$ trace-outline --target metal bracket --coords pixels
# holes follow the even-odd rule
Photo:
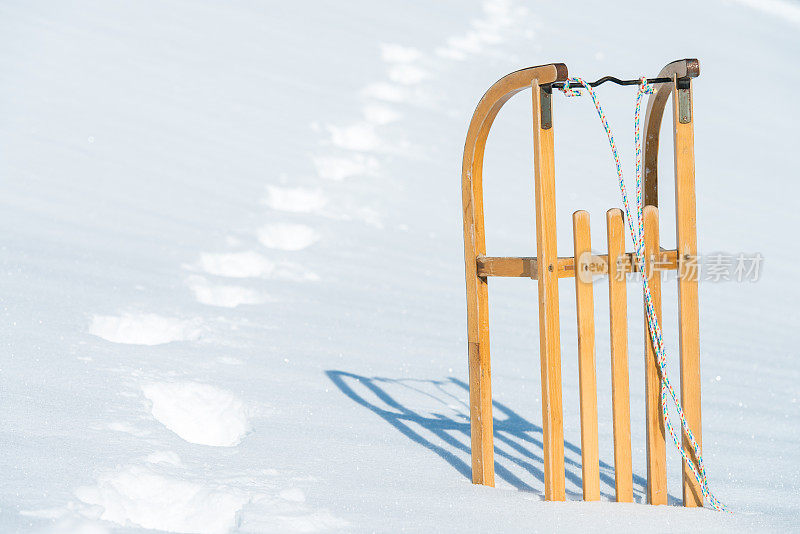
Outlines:
[[[540,99],[541,129],[546,130],[550,129],[552,126],[552,87],[549,85],[542,85],[540,88]]]
[[[692,121],[691,104],[691,87],[689,78],[683,80],[679,79],[676,83],[678,95],[678,116],[680,124],[687,124]]]

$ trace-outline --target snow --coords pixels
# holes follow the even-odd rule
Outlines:
[[[268,186],[267,193],[264,203],[271,208],[275,210],[304,213],[308,213],[317,211],[324,207],[328,200],[321,189],[279,187],[275,186]],[[356,149],[362,146],[369,146],[376,142],[370,125],[359,124],[343,130],[335,129],[332,132],[335,144],[348,148],[352,147]]]
[[[317,172],[322,178],[338,181],[361,175],[375,175],[380,167],[376,158],[359,155],[351,157],[315,157],[314,161]],[[364,108],[364,114],[367,120],[378,125],[388,124],[400,119],[400,115],[390,108],[379,105],[372,105]]]
[[[269,299],[265,294],[246,287],[231,285],[214,285],[202,276],[193,275],[187,278],[186,283],[194,294],[197,301],[202,304],[230,308],[234,308],[243,304],[260,304],[265,302]]]
[[[258,238],[261,244],[268,248],[278,249],[292,251],[302,250],[310,246],[320,239],[319,235],[312,227],[302,224],[278,223],[274,223],[263,226],[258,232]]]
[[[168,451],[157,451],[147,455],[146,460],[147,462],[155,464],[163,463],[179,467],[182,466],[182,463],[179,456],[173,451],[166,450]]]
[[[99,507],[103,510],[100,519],[123,526],[131,525],[145,528],[187,533],[226,534],[237,524],[237,513],[249,499],[247,494],[222,488],[209,487],[203,484],[161,475],[146,467],[131,466],[116,472],[100,475],[96,485],[77,488],[75,494],[82,502]]]
[[[236,446],[251,429],[246,407],[241,400],[229,392],[209,385],[189,382],[191,383],[157,383],[147,384],[142,387],[143,394],[152,404],[151,412],[154,418],[189,443],[214,446]]]
[[[258,252],[252,251],[221,253],[202,253],[197,264],[193,266],[189,266],[187,270],[199,270],[207,274],[231,279],[246,278],[281,278],[295,280],[318,280],[317,275],[303,266],[287,261],[281,261],[277,264]],[[232,286],[218,286],[212,290],[196,277],[190,277],[186,280],[196,295],[200,286],[198,300],[202,301],[202,297],[208,297],[208,300],[217,300],[214,295],[220,295],[219,300],[226,301],[233,298],[243,299],[251,301],[258,298],[255,293],[238,290],[234,291],[227,288]],[[283,243],[289,242],[296,247],[295,236],[286,237],[280,236]],[[236,297],[231,297],[231,293],[238,293]]]
[[[114,343],[145,345],[156,345],[178,341],[197,339],[201,334],[196,320],[183,320],[169,317],[165,317],[152,313],[139,314],[131,313],[126,313],[119,316],[94,316],[88,330],[90,334]]]
[[[798,24],[798,5],[790,0],[681,2],[660,11],[638,2],[573,4],[504,0],[314,3],[115,3],[87,0],[71,3],[0,2],[0,147],[0,292],[5,326],[0,342],[0,532],[449,532],[792,531],[800,524],[800,356],[796,347],[798,183],[791,157],[796,151]],[[734,514],[681,508],[680,456],[668,448],[669,506],[642,505],[645,476],[643,378],[640,294],[629,286],[632,442],[636,504],[614,503],[606,286],[595,285],[602,502],[581,503],[576,327],[572,280],[561,281],[562,371],[568,502],[543,502],[536,285],[528,279],[494,280],[490,284],[497,488],[473,486],[470,473],[460,174],[466,125],[481,95],[499,76],[525,66],[564,60],[572,75],[636,77],[679,57],[699,57],[702,76],[693,84],[700,253],[761,253],[766,260],[758,282],[703,282],[700,288],[704,457],[712,488]],[[607,143],[589,99],[554,96],[559,254],[572,255],[571,212],[589,210],[596,249],[603,250],[604,212],[620,203]],[[497,118],[487,145],[484,178],[488,250],[493,255],[535,254],[529,92],[511,99]],[[604,85],[598,89],[630,179],[634,90]],[[664,282],[664,326],[671,376],[678,376],[674,283]],[[671,180],[661,179],[663,246],[674,247]],[[673,176],[670,135],[663,135],[660,176]]]
[[[252,251],[247,251],[243,252],[221,253],[204,253],[200,255],[199,268],[209,274],[225,277],[232,278],[266,277],[272,273],[274,269],[274,263],[258,252]]]

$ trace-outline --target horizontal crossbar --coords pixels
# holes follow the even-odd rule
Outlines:
[[[477,257],[477,274],[481,277],[495,276],[500,277],[520,277],[537,279],[537,257],[489,257],[481,255]],[[658,266],[658,270],[678,270],[678,257],[676,249],[668,250],[662,248]],[[558,257],[557,274],[559,278],[571,278],[575,276],[575,262],[574,257]],[[589,268],[593,274],[608,274],[608,255],[593,255]],[[634,259],[634,253],[626,253],[622,261],[625,273],[635,272],[639,270]]]

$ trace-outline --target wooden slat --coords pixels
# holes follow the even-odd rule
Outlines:
[[[529,257],[492,257],[480,255],[476,259],[478,276],[483,277],[497,276],[502,277],[521,277],[537,279],[537,258]],[[559,278],[569,278],[574,276],[574,257],[558,257],[557,262],[557,274]],[[590,266],[595,274],[608,274],[608,255],[593,255]],[[676,270],[678,265],[676,250],[668,250],[662,249],[663,263],[659,266],[663,270]],[[623,267],[626,273],[638,271],[633,253],[624,253]]]
[[[665,428],[662,413],[660,390],[660,381],[655,352],[650,337],[645,311],[644,331],[645,335],[645,384],[646,418],[647,470],[647,499],[650,504],[667,504]],[[662,324],[661,305],[661,273],[651,267],[659,246],[658,209],[653,206],[644,206],[645,259],[647,266],[644,273],[648,281],[653,304],[659,324]]]
[[[689,426],[698,444],[702,447],[699,347],[698,292],[697,272],[686,268],[678,280],[680,372],[681,378],[681,404]],[[675,188],[676,214],[676,242],[679,255],[687,260],[696,261],[696,221],[694,161],[693,113],[689,114],[690,119],[688,123],[681,124],[678,117],[678,91],[673,91],[675,168],[676,184]],[[695,507],[704,505],[701,490],[688,465],[684,462],[682,475],[683,497],[684,506]],[[692,450],[684,432],[682,445],[687,452]]]
[[[623,257],[625,248],[625,226],[622,210],[615,208],[607,212],[607,231],[609,266],[608,280],[609,284],[610,342],[612,377],[612,407],[614,444],[615,490],[617,502],[633,502],[629,387],[628,354],[626,271],[625,264],[620,265],[613,259]]]
[[[588,262],[580,262],[584,255],[591,257],[590,220],[587,211],[576,211],[573,215],[574,257],[578,259],[578,273],[575,277],[575,284],[578,338],[579,383],[581,432],[581,451],[583,498],[587,501],[599,500],[600,492],[598,433],[595,358],[594,312],[592,283],[593,275]]]
[[[484,277],[496,276],[503,277],[522,277],[526,278],[537,279],[537,259],[532,257],[495,257],[479,256],[476,261],[478,275]]]
[[[536,227],[541,379],[542,391],[542,417],[545,500],[565,500],[565,477],[561,386],[561,369],[557,265],[554,166],[554,126],[543,130],[541,122],[541,88],[535,79],[532,85]]]

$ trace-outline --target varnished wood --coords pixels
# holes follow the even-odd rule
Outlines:
[[[613,433],[614,441],[615,493],[617,502],[633,502],[629,385],[626,275],[626,262],[620,264],[613,259],[625,257],[625,224],[622,210],[615,208],[606,213],[607,225],[608,257],[612,259],[608,264],[610,335]]]
[[[593,274],[587,262],[581,262],[582,257],[591,258],[590,218],[586,211],[576,211],[573,215],[574,257],[578,259],[575,286],[577,318],[579,373],[579,390],[581,433],[581,454],[583,498],[587,501],[599,500],[600,494],[599,461],[595,348],[594,309],[592,284]]]
[[[565,500],[565,482],[561,374],[560,336],[556,238],[554,148],[554,127],[543,129],[541,123],[540,102],[541,80],[535,80],[532,86],[534,157],[534,177],[537,253],[537,269],[541,368],[543,447],[545,500]]]
[[[647,470],[647,499],[650,504],[667,504],[666,459],[665,429],[662,413],[660,389],[660,377],[655,353],[647,323],[645,318],[644,330],[645,340],[645,391]],[[661,274],[653,268],[659,247],[658,209],[653,206],[644,206],[645,263],[644,275],[648,281],[650,292],[658,323],[662,325],[661,304]]]
[[[649,95],[643,130],[643,199],[645,205],[658,206],[658,156],[660,131],[663,114],[671,92],[676,88],[674,83],[654,84],[654,93]],[[660,72],[658,77],[673,78],[693,78],[700,75],[699,63],[697,59],[682,59],[667,64]]]
[[[537,279],[537,259],[533,257],[497,257],[477,256],[477,272],[480,277],[521,277]],[[559,278],[569,278],[575,276],[574,257],[558,257],[557,262],[557,274]],[[588,267],[596,274],[608,274],[608,255],[593,255]],[[662,249],[662,263],[659,267],[663,270],[676,270],[678,266],[676,250],[670,250]],[[624,253],[620,255],[622,263],[621,267],[625,273],[636,272],[638,268],[634,259],[635,253]]]
[[[484,95],[475,110],[468,129],[462,164],[462,197],[467,306],[467,323],[470,399],[472,479],[476,484],[494,485],[493,435],[488,316],[488,292],[487,279],[478,275],[476,258],[486,252],[484,225],[482,175],[483,159],[486,141],[492,124],[498,112],[508,99],[518,92],[529,87],[537,79],[539,84],[565,80],[568,72],[563,64],[551,64],[517,71],[498,80]]]
[[[698,444],[702,446],[701,417],[698,300],[698,287],[697,272],[685,267],[678,278],[679,335],[681,390],[681,403],[687,421]],[[679,256],[687,262],[696,260],[697,255],[693,122],[681,124],[678,117],[678,100],[677,91],[673,91],[674,150],[676,225],[676,242]],[[683,498],[684,506],[695,507],[704,505],[701,489],[688,465],[684,462],[682,474]],[[683,447],[696,463],[689,441],[683,433]]]
[[[699,62],[695,59],[686,59],[673,62],[664,67],[658,76],[674,78],[675,82],[670,84],[658,84],[654,93],[649,97],[644,127],[644,200],[647,205],[658,206],[658,157],[660,130],[665,108],[671,93],[673,108],[673,129],[675,174],[676,184],[675,189],[677,249],[682,262],[696,261],[696,217],[694,179],[693,109],[686,124],[680,122],[677,84],[678,78],[690,79],[699,76]],[[681,369],[681,403],[689,425],[698,443],[702,442],[699,360],[699,330],[697,284],[696,271],[684,268],[679,271],[678,284],[679,324],[679,342]],[[682,474],[682,490],[684,506],[702,506],[703,502],[699,487],[688,467],[684,464]],[[689,106],[694,104],[689,79]],[[688,441],[684,434],[683,443],[684,449],[689,451]]]
[[[612,366],[612,400],[617,501],[632,501],[632,490],[625,284],[614,277],[615,271],[632,272],[638,270],[631,253],[624,253],[624,222],[618,209],[607,213],[609,255],[588,255],[588,214],[579,213],[574,220],[575,257],[556,257],[554,162],[552,121],[544,128],[541,119],[542,85],[566,79],[568,70],[560,63],[516,71],[496,82],[482,98],[472,118],[466,140],[462,174],[466,282],[473,482],[494,485],[488,314],[488,278],[492,276],[536,278],[538,285],[545,499],[562,501],[565,497],[558,288],[559,278],[576,277],[576,299],[578,311],[581,426],[581,441],[585,500],[599,497],[599,454],[597,450],[597,422],[592,287],[577,276],[582,264],[594,274],[609,274]],[[700,74],[697,60],[682,60],[667,64],[658,77],[673,77],[674,82],[655,85],[656,92],[649,98],[644,128],[644,193],[647,256],[659,251],[658,267],[647,271],[653,302],[661,321],[660,270],[675,269],[689,258],[696,258],[693,133],[691,119],[681,125],[678,116],[678,78],[685,96],[688,80]],[[537,257],[487,257],[484,230],[482,168],[486,141],[495,116],[511,95],[532,87]],[[700,390],[696,280],[679,276],[679,326],[681,361],[681,396],[685,411],[695,435],[700,439]],[[651,504],[666,504],[666,443],[660,400],[660,381],[655,355],[645,324],[646,345],[647,499]],[[658,180],[657,169],[660,128],[669,95],[673,94],[675,151],[677,244],[675,251],[665,251],[658,245]],[[684,503],[688,506],[702,506],[699,489],[684,465]],[[620,266],[614,260],[623,257]]]

